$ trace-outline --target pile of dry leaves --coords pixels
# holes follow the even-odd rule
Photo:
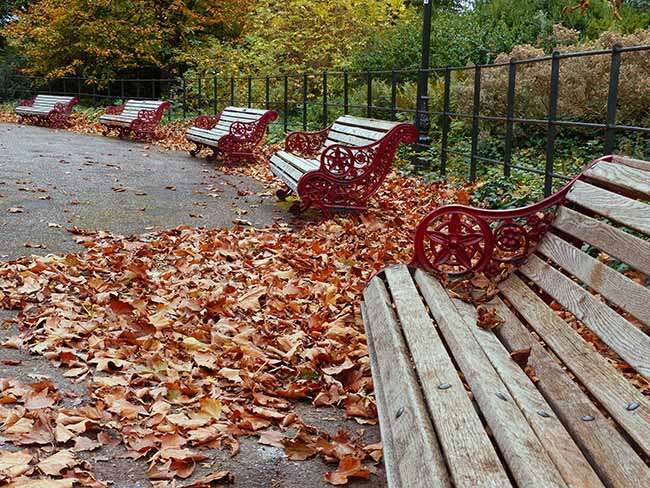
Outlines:
[[[296,402],[310,402],[315,406],[338,406],[361,424],[377,423],[369,361],[357,304],[364,286],[371,275],[388,264],[407,261],[411,251],[411,232],[425,212],[456,197],[454,189],[412,180],[392,175],[367,214],[324,221],[300,221],[293,228],[281,223],[261,230],[245,226],[210,230],[185,227],[154,234],[127,238],[72,229],[88,251],[74,255],[25,258],[0,265],[0,306],[19,310],[20,335],[3,344],[46,356],[71,381],[87,383],[91,401],[64,402],[63,396],[49,380],[26,385],[8,379],[0,381],[0,418],[3,436],[14,445],[33,449],[10,453],[0,451],[0,483],[12,481],[14,487],[30,486],[27,480],[48,480],[52,486],[71,486],[75,479],[86,486],[104,486],[77,453],[110,443],[123,443],[130,457],[148,459],[151,483],[163,487],[190,476],[205,457],[201,448],[222,448],[236,454],[241,436],[257,435],[260,443],[283,448],[289,459],[301,460],[319,456],[337,467],[324,478],[337,486],[354,477],[369,478],[381,456],[381,445],[364,445],[358,437],[342,431],[333,436],[305,424],[294,410]],[[229,170],[269,180],[267,164]],[[228,482],[229,472],[217,472],[211,478],[183,486],[208,486],[213,481]],[[179,143],[177,131],[161,141],[170,147]]]

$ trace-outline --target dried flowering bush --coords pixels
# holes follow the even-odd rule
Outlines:
[[[559,118],[603,123],[606,118],[611,56],[606,54],[566,59],[561,59],[560,68],[558,110]],[[618,100],[618,122],[636,125],[647,125],[650,118],[650,50],[622,54]],[[551,69],[549,60],[535,63],[517,65],[515,100],[515,117],[544,119],[548,116]],[[481,83],[481,111],[482,115],[504,116],[506,112],[506,103],[508,88],[508,66],[483,69]],[[650,44],[650,30],[643,30],[634,34],[624,35],[606,31],[595,41],[562,46],[561,52],[610,49],[616,44],[627,46]],[[545,56],[543,49],[529,45],[516,46],[510,53],[500,54],[496,59],[496,63],[507,63],[510,59],[523,60]],[[473,81],[471,76],[455,85],[455,98],[462,112],[472,113]],[[559,43],[573,39],[572,33],[565,29],[556,29]]]

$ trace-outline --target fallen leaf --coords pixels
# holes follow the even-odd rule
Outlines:
[[[71,450],[65,450],[59,451],[43,460],[36,465],[43,474],[50,475],[60,475],[63,470],[79,464],[79,461],[75,459],[74,455]]]
[[[4,477],[11,478],[15,478],[30,471],[32,468],[29,464],[34,457],[26,450],[15,452],[0,450],[0,482]]]
[[[484,305],[481,305],[477,307],[478,318],[477,319],[477,326],[483,329],[490,330],[494,329],[504,323],[504,320],[498,314],[494,307],[488,307]]]
[[[522,349],[513,350],[510,355],[512,360],[516,362],[522,369],[526,367],[531,353],[531,347]]]
[[[333,485],[342,485],[347,484],[352,477],[359,478],[368,479],[374,471],[370,466],[364,466],[359,458],[347,456],[340,460],[340,461],[336,471],[327,473],[323,476],[327,482]]]

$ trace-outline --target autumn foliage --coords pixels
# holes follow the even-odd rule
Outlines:
[[[74,75],[100,79],[114,77],[120,72],[154,68],[174,72],[182,55],[193,44],[205,38],[226,38],[239,32],[238,18],[248,7],[248,2],[233,0],[214,2],[203,0],[196,1],[178,0],[153,1],[107,0],[90,1],[80,0],[41,0],[30,5],[26,14],[19,15],[16,21],[9,23],[3,33],[28,61],[24,68],[24,73],[52,78]]]

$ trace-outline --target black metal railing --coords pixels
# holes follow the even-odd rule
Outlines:
[[[415,120],[419,130],[435,136],[431,146],[419,147],[419,162],[428,153],[435,154],[437,170],[441,176],[446,176],[451,158],[468,166],[468,178],[475,181],[480,164],[499,165],[506,177],[514,170],[540,175],[543,179],[544,193],[550,195],[555,184],[569,179],[571,175],[558,172],[555,167],[558,130],[569,128],[596,132],[602,140],[600,153],[608,154],[616,151],[616,136],[623,134],[650,137],[650,129],[637,121],[630,123],[617,123],[621,68],[624,56],[650,51],[650,46],[623,47],[616,44],[612,49],[577,52],[555,52],[550,56],[471,66],[448,66],[423,70],[325,71],[318,73],[287,73],[275,75],[219,76],[202,75],[177,79],[122,79],[102,80],[70,77],[48,80],[42,78],[17,75],[5,77],[0,88],[0,96],[5,100],[27,98],[40,93],[77,96],[82,105],[99,106],[130,98],[165,99],[172,101],[172,109],[166,116],[170,119],[184,119],[206,113],[217,113],[228,104],[273,109],[281,113],[274,130],[283,134],[291,130],[313,130],[326,127],[340,114],[390,119]],[[570,120],[559,116],[558,103],[562,95],[561,68],[565,60],[585,57],[609,57],[607,97],[601,101],[603,108],[603,120]],[[546,117],[516,116],[518,76],[523,67],[542,63],[549,65]],[[515,160],[515,132],[531,125],[545,137],[545,158],[543,166],[534,167]],[[502,114],[487,114],[482,111],[483,79],[490,70],[507,69],[507,82],[505,106]],[[499,135],[503,150],[498,157],[482,155],[480,148],[482,133],[486,124]],[[463,103],[453,99],[454,87],[459,84],[472,89],[471,112],[454,109]],[[428,96],[418,100],[415,85],[420,82],[437,84],[439,97]],[[469,145],[457,147],[452,143],[454,121],[462,122]],[[436,117],[436,123],[430,128],[430,117]],[[636,90],[650,90],[649,86],[639,86]],[[464,104],[468,108],[469,96]],[[646,121],[650,108],[646,108]]]

